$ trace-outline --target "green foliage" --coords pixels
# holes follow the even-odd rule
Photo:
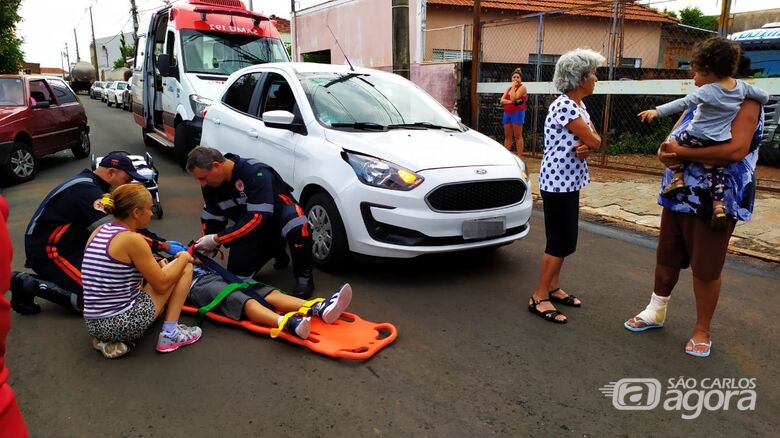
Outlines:
[[[680,10],[679,13],[681,24],[704,29],[715,31],[718,29],[718,18],[713,16],[705,16],[699,7],[687,7]]]
[[[120,34],[120,58],[114,61],[113,68],[120,68],[126,66],[126,59],[131,58],[135,56],[135,47],[132,43],[128,45],[125,38],[124,33]]]
[[[665,8],[664,7],[663,13],[668,16],[674,18],[678,18],[678,14],[674,11],[670,11]]]
[[[645,132],[635,132],[627,131],[618,133],[614,131],[610,131],[610,135],[608,140],[607,155],[634,154],[655,154],[661,142],[663,142],[672,130],[678,117],[666,117],[660,119],[660,122],[654,122],[650,129],[641,129]]]
[[[16,36],[16,25],[22,19],[17,12],[22,0],[2,0],[0,3],[0,74],[16,74],[23,68],[24,62],[24,55],[21,49],[22,40]]]

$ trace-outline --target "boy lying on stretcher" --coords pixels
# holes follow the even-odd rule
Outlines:
[[[259,284],[251,291],[246,291],[246,286],[238,288],[227,296],[214,310],[223,315],[236,321],[244,319],[269,327],[278,327],[285,323],[283,329],[303,339],[307,339],[310,332],[312,316],[321,318],[327,325],[336,322],[342,313],[348,306],[352,297],[352,290],[349,284],[345,284],[336,292],[328,298],[311,305],[311,310],[305,314],[298,313],[284,321],[284,317],[251,296],[253,295],[261,297],[276,310],[284,314],[297,311],[309,302],[286,294],[270,286]],[[188,301],[199,307],[206,306],[214,300],[230,283],[220,275],[205,266],[195,264]],[[251,282],[250,278],[242,278],[242,280]]]

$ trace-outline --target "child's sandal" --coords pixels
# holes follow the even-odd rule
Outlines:
[[[674,197],[678,193],[685,189],[685,185],[682,177],[674,177],[664,188],[662,192],[662,196],[670,198]]]

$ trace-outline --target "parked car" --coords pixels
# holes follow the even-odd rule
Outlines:
[[[121,98],[122,105],[122,109],[126,111],[131,111],[132,107],[132,83],[128,82],[128,86],[126,88],[122,93],[122,100]]]
[[[102,94],[101,95],[101,101],[105,103],[106,101],[107,103],[107,94],[109,89],[113,86],[114,82],[115,81],[106,81],[104,85]]]
[[[84,108],[71,88],[60,78],[37,76],[0,75],[0,177],[15,183],[27,181],[33,178],[37,172],[40,157],[69,148],[77,158],[87,157],[90,152],[89,126]]]
[[[105,82],[101,81],[95,81],[90,88],[89,93],[89,97],[92,99],[102,99],[102,95],[104,91]]]
[[[129,84],[123,81],[115,81],[106,91],[106,103],[110,108],[113,104],[117,108],[121,108],[123,101],[123,92],[127,89]]]
[[[385,258],[409,258],[425,254],[502,246],[528,234],[532,203],[531,190],[524,162],[493,140],[465,126],[422,89],[397,75],[379,71],[309,63],[273,63],[248,67],[230,75],[220,96],[206,109],[201,144],[270,164],[294,189],[294,193],[304,207],[312,227],[314,261],[322,268],[341,265],[351,252]]]

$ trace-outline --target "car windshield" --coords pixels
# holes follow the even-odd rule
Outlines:
[[[228,75],[242,68],[252,65],[273,62],[285,62],[289,60],[286,50],[279,39],[245,35],[187,30],[181,30],[181,37],[185,71],[189,73],[198,73]]]
[[[780,77],[780,43],[779,43],[771,48],[768,47],[756,50],[743,47],[744,55],[750,60],[749,71],[750,78],[776,78]]]
[[[0,106],[21,106],[25,105],[23,82],[18,78],[2,78],[0,81]]]
[[[126,89],[127,88],[127,84],[125,83],[118,83],[117,85],[117,89],[122,90]]]
[[[433,98],[410,82],[402,78],[386,74],[320,72],[299,74],[299,78],[304,87],[315,116],[322,125],[338,129],[380,130],[396,128],[423,129],[443,129],[462,130],[461,124]]]

